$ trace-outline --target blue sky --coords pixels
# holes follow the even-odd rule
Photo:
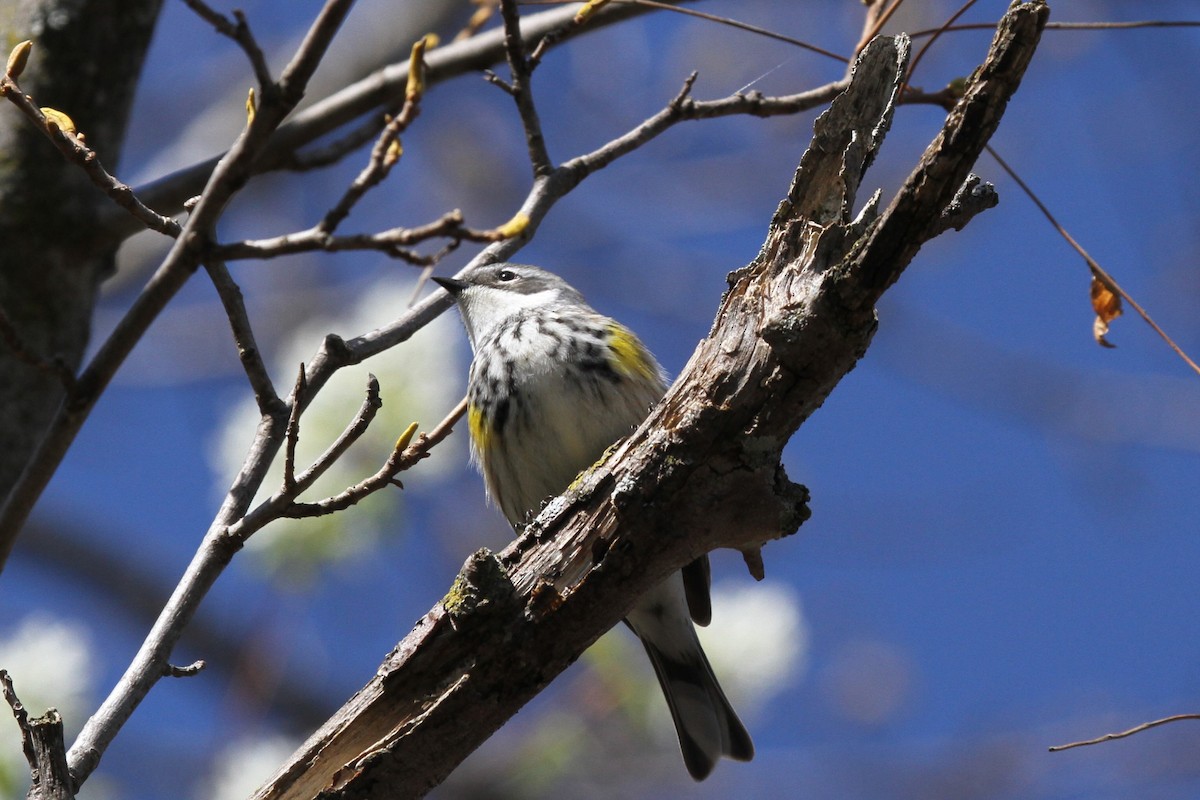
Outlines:
[[[799,598],[808,635],[805,661],[747,721],[760,750],[752,765],[722,765],[710,783],[693,786],[666,739],[652,775],[621,781],[624,796],[739,797],[1190,798],[1200,792],[1193,754],[1198,734],[1186,722],[1094,748],[1049,755],[1045,747],[1200,708],[1200,642],[1191,631],[1200,603],[1193,567],[1200,559],[1199,379],[1130,311],[1113,325],[1111,351],[1092,342],[1087,269],[986,155],[975,170],[998,187],[1001,205],[925,247],[883,302],[873,348],[786,448],[788,474],[811,488],[813,516],[797,535],[766,548],[767,577]],[[1049,32],[993,143],[1080,241],[1193,357],[1200,352],[1195,77],[1200,71],[1200,30],[1161,29],[1119,32]],[[767,120],[737,118],[683,125],[593,177],[557,207],[519,259],[558,270],[603,311],[625,321],[675,373],[709,326],[727,272],[752,260],[810,134],[813,115]],[[210,464],[216,430],[245,391],[212,288],[199,275],[155,327],[96,410],[40,506],[37,520],[107,550],[166,589],[176,581],[218,505],[220,481]],[[328,713],[371,676],[382,656],[441,595],[470,551],[505,542],[504,522],[489,508],[459,442],[450,473],[413,483],[379,543],[299,586],[265,576],[251,555],[235,563],[203,608],[201,620],[241,641],[240,658],[305,685],[315,713]],[[696,97],[719,97],[749,85],[768,94],[803,90],[838,76],[841,66],[788,45],[672,14],[582,38],[548,57],[535,82],[552,156],[561,160],[597,146],[659,109],[697,68]],[[355,231],[421,222],[453,206],[482,228],[508,219],[528,186],[516,116],[503,95],[472,75],[431,91],[395,176],[350,218]],[[157,686],[97,773],[123,797],[170,797],[181,779],[198,798],[215,754],[231,736],[269,734],[282,715],[224,668]],[[237,116],[184,138],[178,126],[249,79],[232,49],[169,2],[153,49],[122,172],[147,179],[172,158],[186,163],[221,149]],[[6,620],[43,608],[85,627],[94,652],[93,705],[108,691],[149,626],[106,586],[20,545],[0,592]],[[408,269],[373,256],[318,256],[233,266],[276,353],[304,316],[339,316],[380,282],[411,280]],[[362,155],[314,176],[268,178],[232,208],[223,236],[267,235],[310,225],[361,164]],[[844,53],[858,38],[858,4],[745,2],[700,5]],[[939,109],[904,106],[865,187],[893,191],[942,120]],[[923,61],[915,83],[931,89],[968,72],[986,50],[986,33],[948,35]],[[1053,20],[1194,19],[1192,3],[1053,3]],[[243,5],[266,42],[284,47],[317,3],[250,2]],[[588,664],[573,669],[509,728],[521,732],[574,703]],[[958,4],[917,3],[896,22],[915,29],[935,25]],[[97,336],[126,305],[134,277],[105,295]],[[465,370],[466,336],[450,325],[441,342],[456,370]],[[749,582],[735,557],[718,558],[718,580]],[[984,1],[968,18],[991,21],[1008,4]],[[131,782],[147,763],[163,764],[163,781]],[[456,271],[473,251],[463,247],[439,269]],[[380,372],[386,391],[416,377]],[[179,662],[210,655],[186,641]],[[376,1],[358,9],[364,19],[387,10]]]

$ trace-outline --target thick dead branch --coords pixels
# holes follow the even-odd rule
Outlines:
[[[75,796],[74,783],[68,769],[61,714],[56,709],[49,709],[45,714],[29,721],[29,730],[37,768],[34,774],[35,780],[27,795],[27,800],[72,800]]]
[[[783,445],[865,352],[876,326],[874,303],[927,240],[944,228],[946,215],[965,225],[963,206],[978,212],[985,204],[966,204],[959,192],[1030,61],[1048,13],[1041,1],[1010,8],[986,58],[911,177],[882,214],[876,195],[854,216],[858,186],[890,123],[908,61],[908,39],[875,39],[858,58],[850,85],[817,121],[812,147],[804,154],[791,189],[772,220],[765,244],[752,264],[734,273],[709,337],[702,342],[670,392],[641,427],[543,511],[518,540],[497,556],[481,550],[468,560],[453,587],[382,664],[375,677],[306,743],[257,798],[362,797],[418,797],[428,791],[627,611],[634,598],[683,564],[718,546],[755,552],[764,542],[793,533],[808,514],[806,489],[790,482],[778,462]]]
[[[62,718],[57,710],[49,709],[44,715],[32,719],[16,694],[11,678],[5,670],[0,669],[0,693],[12,712],[19,728],[23,752],[30,769],[31,783],[26,800],[72,800],[74,796],[74,785],[67,767]]]

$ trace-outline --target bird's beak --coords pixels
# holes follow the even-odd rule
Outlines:
[[[432,280],[444,289],[452,296],[457,297],[460,292],[467,288],[470,284],[464,281],[454,278],[435,277],[431,277]]]

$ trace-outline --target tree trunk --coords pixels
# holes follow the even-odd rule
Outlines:
[[[112,271],[116,242],[106,239],[96,223],[100,206],[111,202],[92,186],[78,166],[67,161],[27,119],[7,104],[0,114],[0,296],[0,310],[7,319],[11,334],[0,345],[0,494],[7,496],[65,395],[64,377],[51,367],[56,361],[72,373],[78,369],[86,346],[98,284]],[[0,24],[7,49],[26,38],[33,41],[32,55],[19,83],[40,107],[50,107],[69,115],[110,171],[116,166],[141,66],[162,0],[0,0]]]

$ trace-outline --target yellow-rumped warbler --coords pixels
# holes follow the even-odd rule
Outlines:
[[[624,326],[590,308],[580,293],[557,276],[536,267],[501,263],[474,268],[457,279],[433,278],[456,299],[474,351],[468,385],[468,416],[473,458],[482,472],[490,497],[514,527],[527,523],[545,500],[562,492],[612,444],[632,432],[666,391],[663,370],[636,336]],[[625,620],[644,644],[670,709],[687,769],[696,780],[706,778],[722,755],[743,761],[753,758],[753,742],[722,692],[697,637],[692,620],[705,626],[711,617],[707,555],[687,566],[641,598]]]

